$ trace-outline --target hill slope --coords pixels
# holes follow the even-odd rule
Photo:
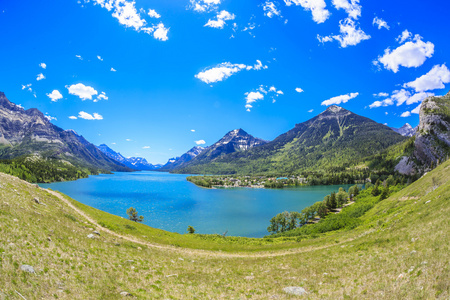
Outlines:
[[[231,174],[235,173],[246,174],[264,173],[293,174],[306,171],[323,172],[334,172],[344,170],[363,158],[377,153],[406,139],[386,126],[364,117],[355,114],[338,106],[330,106],[326,111],[307,121],[296,125],[293,129],[281,135],[271,142],[245,151],[241,151],[218,157],[213,157],[209,160],[200,160],[205,152],[200,155],[186,166],[174,171],[182,173]]]
[[[254,299],[293,299],[282,289],[292,286],[305,288],[308,299],[447,299],[450,295],[449,243],[448,216],[450,212],[450,162],[448,161],[403,190],[384,200],[363,216],[363,224],[353,230],[342,231],[308,240],[284,239],[252,239],[212,236],[174,234],[155,229],[95,210],[63,196],[56,197],[48,192],[8,175],[0,174],[0,298],[21,299],[19,294],[28,299],[44,298],[83,299],[122,299],[121,293],[129,294],[141,299],[239,298],[243,296]],[[195,248],[220,249],[220,252],[195,250]],[[236,249],[239,253],[227,253]],[[270,251],[254,252],[259,249]]]

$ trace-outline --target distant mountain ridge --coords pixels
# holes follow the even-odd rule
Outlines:
[[[128,167],[110,158],[104,154],[82,136],[71,130],[64,130],[54,125],[37,109],[33,108],[26,110],[16,105],[8,100],[3,92],[0,92],[0,159],[11,159],[22,156],[38,155],[44,159],[49,158],[71,162],[73,164],[98,170],[113,171],[131,171]]]
[[[413,128],[409,123],[406,123],[406,124],[399,128],[390,127],[391,129],[400,134],[403,136],[410,137],[414,136],[416,132],[418,127]]]
[[[117,161],[134,170],[155,170],[159,169],[162,165],[156,164],[158,165],[154,165],[148,162],[145,158],[139,157],[131,157],[127,158],[120,154],[121,153],[116,152],[109,147],[105,144],[100,144],[102,145],[97,146],[97,148],[109,157]]]
[[[307,171],[327,172],[325,170],[345,170],[345,166],[350,165],[363,158],[372,155],[406,139],[386,126],[378,123],[368,118],[357,115],[341,107],[333,105],[327,108],[324,112],[309,120],[302,123],[296,124],[294,128],[279,136],[271,142],[264,142],[245,151],[237,151],[218,156],[213,155],[215,149],[210,147],[182,168],[173,171],[178,173],[207,174],[222,174],[287,173],[292,174]],[[202,159],[210,154],[210,159]]]
[[[165,172],[171,171],[184,165],[200,154],[206,148],[199,146],[195,146],[185,153],[179,157],[172,158],[168,160],[169,161],[158,170],[160,171],[167,171]]]

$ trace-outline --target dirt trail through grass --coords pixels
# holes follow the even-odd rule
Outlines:
[[[245,257],[250,258],[256,258],[275,257],[313,251],[336,246],[353,240],[352,238],[339,243],[321,246],[287,250],[283,251],[258,253],[247,254],[243,253],[223,253],[216,251],[212,251],[196,249],[181,248],[165,245],[151,243],[137,239],[133,237],[122,235],[101,226],[98,222],[76,207],[68,200],[64,196],[58,192],[46,189],[41,189],[58,198],[83,217],[88,221],[97,227],[97,229],[111,235],[124,240],[145,246],[159,249],[180,252],[187,254],[200,255],[215,257],[232,257],[241,258]]]

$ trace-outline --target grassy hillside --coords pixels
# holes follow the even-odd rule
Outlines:
[[[295,286],[302,287],[309,293],[302,298],[317,299],[448,299],[450,295],[449,236],[450,162],[448,161],[414,183],[377,204],[363,216],[361,224],[354,229],[322,234],[313,239],[298,241],[290,238],[256,239],[222,238],[214,236],[181,235],[150,228],[85,206],[67,197],[57,197],[42,189],[11,176],[0,173],[0,299],[40,299],[121,299],[121,292],[127,292],[139,299],[269,299],[295,299],[283,291],[284,287]],[[23,265],[31,265],[36,273],[29,273],[21,269]]]

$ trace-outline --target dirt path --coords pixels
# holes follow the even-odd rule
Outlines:
[[[177,252],[181,252],[185,254],[200,255],[215,257],[247,258],[253,258],[276,257],[313,251],[336,246],[353,240],[354,239],[349,239],[338,244],[334,244],[317,247],[302,248],[302,249],[281,250],[274,253],[269,253],[265,252],[261,253],[251,253],[247,254],[243,253],[223,253],[215,251],[196,249],[182,248],[152,243],[136,239],[137,238],[119,234],[99,225],[98,222],[76,207],[59,192],[41,188],[43,190],[58,198],[84,218],[91,223],[96,226],[98,230],[124,240],[145,246],[157,249],[166,250]]]

